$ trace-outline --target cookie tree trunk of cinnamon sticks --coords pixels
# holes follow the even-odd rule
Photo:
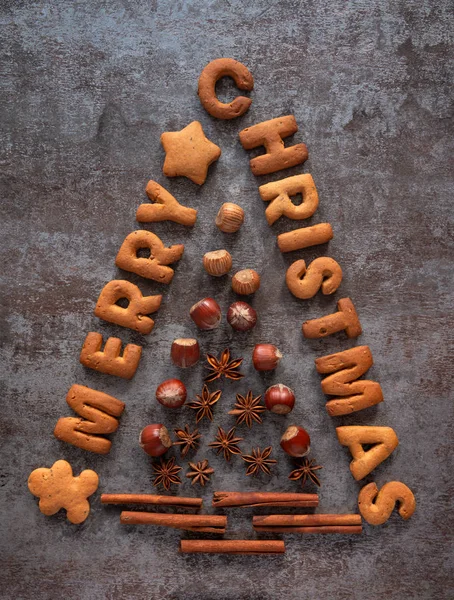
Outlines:
[[[267,506],[285,506],[290,508],[305,507],[318,507],[318,494],[292,493],[258,492],[214,492],[212,504],[213,507],[244,507]]]
[[[188,507],[199,508],[202,506],[202,498],[196,498],[172,496],[167,496],[144,494],[101,494],[101,504],[114,504],[118,505],[133,504],[141,504],[146,505],[150,504],[166,506]]]
[[[253,516],[253,526],[254,530],[262,532],[287,533],[333,533],[356,534],[362,532],[361,516],[358,514],[315,514],[311,515],[277,515]]]
[[[146,525],[156,525],[199,532],[214,533],[225,533],[227,521],[227,517],[223,516],[205,515],[177,514],[172,514],[154,513],[134,511],[122,511],[120,515],[120,521],[122,524],[137,525],[145,524]]]
[[[180,545],[180,553],[217,553],[253,555],[258,554],[281,554],[285,552],[285,545],[283,541],[279,540],[181,540]]]

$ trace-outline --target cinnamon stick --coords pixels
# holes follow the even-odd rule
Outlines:
[[[123,510],[120,515],[120,523],[127,525],[160,525],[164,527],[171,527],[175,529],[185,529],[189,531],[195,531],[207,533],[225,533],[225,528],[227,524],[227,517],[212,515],[171,515],[160,513],[154,513]]]
[[[292,493],[258,492],[214,492],[212,504],[213,507],[244,507],[267,506],[307,507],[314,507],[318,506],[318,494]]]
[[[179,551],[182,553],[215,553],[238,554],[243,554],[250,555],[261,554],[265,555],[280,554],[285,552],[285,546],[284,541],[278,540],[181,540]]]
[[[145,494],[117,494],[101,494],[101,504],[144,504],[150,504],[166,506],[192,507],[199,508],[202,506],[202,498],[196,498],[172,496],[168,496]]]
[[[362,533],[362,528],[361,524],[356,526],[325,526],[291,527],[276,527],[270,526],[258,527],[254,526],[254,530],[258,532],[281,533],[317,534],[358,534]]]
[[[121,524],[138,525],[142,524],[149,525],[156,525],[199,532],[216,533],[225,533],[227,521],[227,517],[223,516],[209,515],[173,514],[154,513],[135,511],[122,511],[120,515],[120,520]]]
[[[253,525],[254,529],[262,529],[266,527],[292,528],[299,527],[311,527],[332,526],[336,527],[343,526],[361,526],[361,515],[357,514],[306,514],[302,515],[275,515],[253,516]]]

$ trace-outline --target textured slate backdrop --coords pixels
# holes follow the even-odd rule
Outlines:
[[[452,20],[448,1],[350,1],[162,2],[133,1],[1,1],[6,45],[1,261],[3,274],[1,457],[2,515],[0,594],[1,598],[175,598],[194,599],[445,598],[452,597],[451,515],[452,431],[451,369],[448,356],[452,330],[452,287],[449,154],[451,142]],[[178,556],[179,532],[119,526],[119,508],[101,508],[98,493],[92,498],[92,514],[82,526],[71,526],[63,516],[44,518],[25,485],[30,471],[65,457],[77,470],[92,467],[101,475],[100,491],[151,491],[151,467],[135,440],[144,423],[162,420],[172,427],[194,421],[190,410],[169,414],[153,400],[157,382],[180,373],[167,360],[171,339],[197,333],[186,315],[189,307],[203,295],[214,295],[225,309],[233,298],[228,281],[213,281],[201,268],[202,253],[222,246],[233,252],[235,268],[254,267],[262,274],[262,288],[253,300],[261,319],[252,336],[233,335],[226,324],[213,333],[198,335],[204,348],[217,353],[227,346],[246,357],[247,383],[227,384],[213,424],[202,426],[204,444],[211,440],[217,424],[231,425],[227,412],[237,391],[263,391],[270,382],[284,381],[298,391],[298,406],[288,419],[266,415],[262,426],[245,433],[244,450],[273,442],[279,463],[270,480],[247,481],[239,459],[227,466],[203,445],[196,458],[209,457],[217,473],[203,495],[207,504],[214,489],[298,490],[298,485],[286,480],[291,464],[278,449],[279,436],[289,421],[303,422],[313,436],[313,455],[322,465],[321,511],[355,511],[359,487],[348,472],[349,452],[338,445],[334,431],[337,424],[380,424],[394,427],[402,443],[367,481],[402,480],[414,490],[419,507],[409,523],[394,515],[382,528],[366,527],[362,537],[288,537],[285,557]],[[236,135],[240,129],[269,118],[294,113],[301,129],[293,138],[308,144],[311,156],[305,165],[285,174],[311,172],[318,188],[321,206],[309,223],[331,221],[336,236],[328,246],[281,256],[274,235],[298,225],[283,219],[269,229],[257,188],[267,178],[254,179]],[[187,248],[171,285],[165,288],[118,271],[113,260],[124,237],[137,227],[135,213],[148,178],[155,178],[184,203],[199,209],[199,220],[193,231],[169,222],[152,227],[168,244],[184,242]],[[327,416],[313,358],[358,344],[369,344],[376,362],[369,375],[383,385],[385,404],[336,421]],[[51,434],[58,417],[71,414],[65,402],[66,391],[75,381],[113,394],[128,404],[108,457],[98,457],[57,442]],[[203,111],[196,94],[197,77],[207,61],[231,55],[251,68],[256,81],[252,108],[242,119],[218,122]],[[118,276],[139,282],[143,292],[162,291],[165,297],[152,334],[146,338],[99,321],[91,313],[103,284]],[[197,118],[209,136],[224,152],[203,186],[162,176],[161,132],[181,128]],[[78,365],[78,353],[89,330],[144,344],[143,360],[132,383],[97,374]],[[298,301],[289,294],[284,283],[285,268],[297,257],[311,258],[328,253],[342,264],[345,279],[335,297]],[[300,322],[333,311],[337,297],[352,296],[365,331],[357,343],[339,335],[313,344],[302,339]],[[275,374],[262,377],[251,370],[250,351],[257,341],[275,342],[286,355]],[[233,199],[246,209],[245,227],[235,236],[222,235],[213,224],[220,203]],[[250,536],[250,512],[231,511],[230,537]],[[184,375],[191,395],[201,391],[201,365]],[[220,85],[222,98],[233,97],[232,85]],[[178,493],[192,493],[186,478]]]

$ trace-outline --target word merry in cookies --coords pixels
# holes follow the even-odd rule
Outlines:
[[[75,383],[67,393],[67,403],[79,417],[60,417],[53,432],[57,439],[94,453],[105,454],[110,451],[111,441],[104,436],[115,432],[118,427],[118,420],[124,409],[124,403],[110,395]],[[137,285],[125,280],[112,280],[103,287],[96,304],[94,314],[102,320],[148,335],[152,330],[155,322],[150,315],[160,309],[162,295],[144,296]],[[169,266],[180,260],[184,251],[183,243],[167,247],[157,235],[147,230],[137,230],[127,235],[118,252],[115,262],[117,267],[150,280],[170,285],[175,271]],[[86,367],[105,374],[128,379],[134,376],[142,356],[142,347],[135,344],[123,344],[121,338],[109,337],[104,344],[102,335],[97,332],[88,332],[80,354],[80,362]],[[140,205],[137,212],[137,221],[150,223],[167,220],[189,226],[196,222],[197,210],[182,206],[168,191],[154,181],[150,181],[145,190],[151,202]],[[145,249],[150,254],[146,257],[139,254]],[[126,306],[118,305],[121,300],[126,300]]]

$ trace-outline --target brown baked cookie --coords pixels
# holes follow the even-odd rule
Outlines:
[[[162,295],[147,296],[143,296],[139,288],[135,285],[125,280],[113,280],[105,285],[99,296],[94,312],[95,316],[112,323],[146,334],[150,333],[154,326],[154,320],[147,315],[153,313],[159,309],[162,299]],[[127,300],[129,304],[125,308],[117,304],[118,301],[123,299]]]
[[[111,337],[107,339],[103,350],[101,350],[103,342],[103,338],[101,334],[96,332],[89,332],[86,337],[80,355],[80,363],[89,368],[105,374],[112,375],[127,379],[131,379],[136,371],[141,357],[142,347],[134,344],[127,344],[124,349],[123,355],[121,356],[122,341],[118,338]]]
[[[301,174],[296,176],[290,177],[263,185],[259,187],[259,192],[262,199],[266,202],[270,202],[265,212],[266,217],[269,225],[271,225],[282,216],[295,220],[306,219],[313,215],[317,209],[319,203],[318,194],[311,174]],[[291,197],[301,194],[302,198],[301,204],[296,205],[292,202]]]
[[[403,483],[396,481],[385,483],[379,491],[375,481],[368,484],[361,489],[358,498],[358,504],[361,515],[367,522],[373,525],[380,525],[386,522],[391,515],[397,502],[400,505],[398,510],[399,514],[404,520],[408,520],[413,514],[416,507],[416,503],[414,495],[410,489]]]
[[[337,302],[338,312],[315,319],[309,320],[303,323],[302,330],[304,337],[311,339],[322,338],[344,330],[349,338],[357,338],[362,332],[361,325],[353,303],[349,298],[342,298]]]
[[[331,225],[328,223],[320,223],[315,225],[289,231],[278,235],[277,240],[278,246],[281,252],[284,253],[306,248],[326,243],[333,238],[333,231]]]
[[[179,244],[166,248],[159,237],[150,231],[144,230],[138,230],[128,234],[118,252],[115,262],[116,266],[122,269],[139,275],[145,278],[167,284],[171,282],[174,274],[174,270],[166,265],[172,264],[177,261],[182,257],[184,250],[184,244]],[[147,249],[150,253],[148,257],[140,257],[136,254],[143,249]]]
[[[336,434],[341,445],[348,447],[353,458],[350,464],[350,469],[355,480],[361,480],[377,467],[382,462],[386,460],[398,445],[398,439],[394,430],[390,427],[374,426],[342,426],[336,428]],[[363,445],[373,445],[369,450],[364,450]]]
[[[265,175],[303,163],[308,159],[308,153],[306,145],[302,143],[285,148],[283,139],[293,134],[299,130],[294,116],[288,115],[260,123],[247,128],[243,130],[239,133],[240,141],[244,149],[250,150],[260,146],[265,146],[266,153],[250,160],[250,167],[254,175]]]
[[[253,77],[249,70],[242,63],[230,58],[220,58],[212,61],[204,68],[200,76],[198,84],[198,94],[201,102],[206,111],[212,116],[220,119],[227,120],[235,118],[244,114],[249,108],[252,102],[250,98],[242,96],[238,96],[231,103],[223,103],[218,100],[215,89],[217,81],[226,76],[232,77],[237,88],[241,90],[252,91],[254,83]]]
[[[81,418],[68,417],[60,418],[55,426],[54,433],[56,438],[83,449],[100,454],[107,454],[111,447],[111,441],[101,436],[117,431],[119,423],[116,417],[120,417],[126,406],[123,402],[105,393],[80,385],[74,384],[67,393],[66,402]]]
[[[139,205],[136,215],[137,222],[149,222],[172,221],[187,226],[194,226],[197,216],[197,210],[183,206],[176,199],[173,195],[155,181],[151,180],[148,183],[145,191],[151,202]]]
[[[323,392],[328,395],[340,396],[326,403],[327,412],[332,416],[341,416],[367,408],[383,401],[383,394],[381,386],[378,382],[366,380],[358,380],[373,364],[372,354],[368,346],[359,346],[337,353],[321,357],[315,360],[316,369],[320,373],[329,375],[322,380],[321,385]]]
[[[327,257],[319,257],[312,261],[306,270],[306,264],[303,259],[295,261],[288,269],[286,273],[286,284],[291,293],[298,298],[303,299],[307,299],[312,298],[321,288],[323,295],[329,295],[334,293],[340,285],[342,280],[342,270],[340,266],[334,259]]]
[[[206,180],[209,166],[219,158],[221,154],[221,149],[216,145],[206,138],[201,125],[199,121],[194,121],[180,131],[176,132],[166,132],[161,135],[161,140],[166,156],[163,168],[164,174],[168,177],[183,176],[188,178],[197,184],[202,185]]]
[[[90,506],[87,498],[97,490],[99,482],[98,474],[91,470],[83,470],[78,477],[74,477],[71,465],[63,460],[58,460],[49,468],[38,468],[31,473],[28,479],[28,488],[33,495],[40,498],[39,508],[42,513],[48,516],[54,515],[62,508],[66,509],[68,520],[72,523],[77,524],[81,523],[87,518],[90,511]]]

